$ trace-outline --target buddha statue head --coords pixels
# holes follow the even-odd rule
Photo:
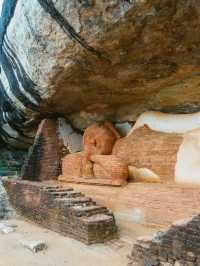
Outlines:
[[[92,155],[108,155],[112,153],[112,151],[114,144],[118,138],[120,138],[119,134],[116,130],[111,123],[107,122],[103,123],[95,123],[88,127],[85,131],[83,137],[84,153],[85,157],[89,160]]]

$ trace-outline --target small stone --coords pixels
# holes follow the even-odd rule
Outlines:
[[[187,260],[191,262],[194,262],[196,258],[195,254],[192,252],[187,252]]]
[[[148,242],[148,243],[152,241],[153,236],[149,235],[145,235],[147,236],[141,236],[137,238],[138,241],[145,242],[145,243]]]
[[[15,228],[11,225],[7,225],[3,223],[0,223],[0,232],[4,234],[8,234],[11,233],[15,231]]]
[[[172,258],[168,258],[168,262],[172,264],[170,265],[174,265],[175,261],[176,260]]]
[[[187,261],[184,266],[194,266],[195,265],[194,262],[188,261]],[[197,263],[197,265],[198,265],[198,264]]]
[[[176,221],[171,224],[174,226],[185,226],[190,222],[192,221],[192,218],[187,218],[189,219],[183,219]]]
[[[79,0],[79,3],[84,7],[90,7],[94,5],[94,0]]]
[[[152,240],[153,242],[158,244],[161,243],[161,242],[163,238],[167,232],[167,230],[162,230],[164,231],[159,231],[153,234]]]
[[[33,252],[34,253],[36,253],[43,250],[47,249],[47,246],[45,242],[44,241],[36,240],[38,241],[32,240],[33,241],[27,240],[23,240],[19,242],[21,243],[21,245],[26,248]]]
[[[176,261],[174,265],[175,266],[182,266],[180,262],[181,261]]]
[[[158,257],[148,257],[144,259],[144,266],[158,266],[160,264],[157,258]]]
[[[168,262],[161,262],[161,264],[159,265],[164,266],[171,266],[174,265]]]

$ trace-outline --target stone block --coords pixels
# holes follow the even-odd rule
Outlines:
[[[43,250],[47,249],[47,245],[44,241],[40,240],[21,240],[20,243],[24,248],[26,248],[34,253],[36,253]]]
[[[4,234],[7,234],[15,232],[15,227],[14,226],[2,223],[0,223],[0,232]]]

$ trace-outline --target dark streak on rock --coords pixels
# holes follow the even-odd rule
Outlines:
[[[27,74],[14,49],[6,36],[7,29],[12,18],[13,18],[17,2],[17,0],[4,0],[3,3],[1,16],[0,21],[0,70],[3,69],[9,86],[9,88],[4,87],[4,81],[0,79],[0,134],[5,141],[6,139],[8,143],[11,138],[24,147],[29,147],[32,143],[32,138],[24,133],[24,129],[26,129],[27,116],[25,112],[16,106],[14,99],[7,93],[7,89],[15,96],[18,101],[22,103],[26,108],[31,109],[38,112],[38,108],[39,104],[42,100],[38,92],[37,93],[34,89],[36,85]],[[10,132],[9,128],[5,130],[4,125],[9,125],[13,130],[17,131],[18,135],[17,139],[15,139],[15,133]]]
[[[13,66],[13,67],[15,70],[18,78],[21,83],[23,88],[28,92],[29,92],[34,99],[39,103],[41,100],[41,98],[39,94],[35,91],[34,92],[34,88],[36,85],[31,79],[26,72],[21,63],[14,50],[9,43],[9,42],[6,37],[6,39],[4,42],[5,48],[9,51],[10,55],[8,57]]]
[[[77,33],[67,20],[56,8],[52,0],[38,0],[39,3],[43,8],[60,26],[64,31],[64,32],[68,34],[69,37],[77,42],[83,47],[90,52],[94,54],[99,58],[101,59],[105,59],[106,61],[110,62],[110,60],[108,56],[105,52],[100,51],[93,47],[89,45],[85,39]]]
[[[25,107],[30,108],[34,110],[37,108],[37,105],[31,102],[20,90],[20,85],[16,76],[16,74],[14,68],[10,59],[8,55],[6,55],[4,47],[3,46],[2,52],[0,57],[3,69],[7,79],[8,80],[10,89],[15,96]],[[23,77],[24,81],[26,77]],[[27,87],[26,87],[23,89],[27,89]]]
[[[29,28],[31,33],[37,44],[39,44],[42,48],[44,51],[46,48],[47,44],[43,42],[43,40],[42,35],[39,35],[36,31],[31,24],[30,20],[28,16],[28,14],[24,13],[25,19],[26,17],[27,24]]]
[[[11,120],[15,121],[15,125],[16,124],[22,125],[25,121],[25,113],[22,111],[18,109],[16,109],[14,104],[10,98],[8,96],[0,79],[0,105],[1,111],[5,113],[8,113],[13,116],[12,117]]]
[[[28,146],[32,143],[32,138],[29,138],[31,137],[25,135],[20,129],[25,121],[25,114],[21,111],[15,108],[14,106],[15,106],[11,99],[6,95],[5,89],[0,79],[0,135],[4,137],[5,140],[14,139],[23,145]],[[17,140],[13,137],[8,134],[9,133],[4,130],[3,129],[3,124],[9,124],[11,128],[12,128],[18,132],[19,136]]]

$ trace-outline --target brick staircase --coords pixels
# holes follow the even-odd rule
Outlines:
[[[64,235],[72,237],[87,244],[100,243],[113,239],[117,237],[117,229],[114,217],[111,211],[105,207],[99,206],[92,199],[87,197],[82,193],[74,191],[72,188],[65,187],[55,182],[34,182],[17,180],[13,181],[6,178],[3,182],[9,196],[10,202],[19,214],[47,228],[60,233]]]

